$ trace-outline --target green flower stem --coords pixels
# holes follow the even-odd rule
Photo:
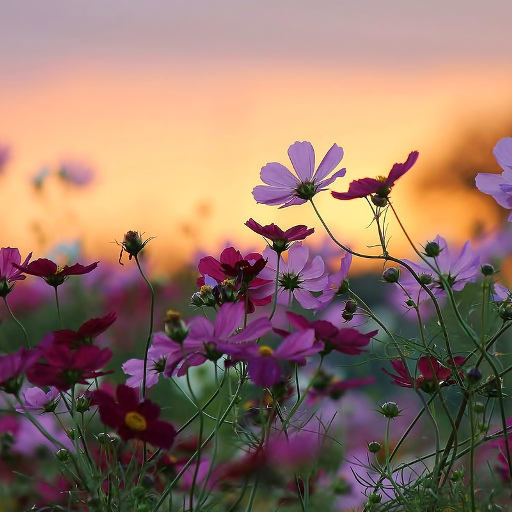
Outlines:
[[[58,291],[57,286],[54,286],[55,295],[56,305],[58,316],[59,322],[61,329],[64,329],[63,319],[62,318],[60,306],[59,302]]]
[[[146,396],[146,380],[148,352],[150,347],[153,332],[154,320],[154,308],[155,296],[154,289],[152,285],[148,279],[143,271],[139,260],[138,255],[134,255],[135,260],[139,271],[141,275],[146,283],[149,289],[150,293],[150,315],[149,322],[148,335],[144,353],[143,377],[142,386],[142,398],[144,399]]]
[[[31,348],[28,337],[27,333],[24,327],[21,323],[16,317],[12,311],[8,303],[7,298],[5,295],[3,298],[7,309],[11,317],[14,321],[19,327],[22,330],[25,341],[25,343],[28,349],[30,349]]]
[[[279,252],[277,255],[276,278],[274,296],[274,301],[271,313],[269,317],[270,321],[273,317],[276,311],[277,305],[278,292],[279,284],[279,274],[281,255]]]

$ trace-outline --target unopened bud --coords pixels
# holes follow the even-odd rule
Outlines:
[[[344,311],[354,314],[357,310],[357,304],[356,302],[352,300],[348,300],[347,302],[346,300]]]
[[[376,493],[372,493],[368,495],[368,499],[370,503],[380,503],[382,499],[382,495]]]
[[[380,412],[387,418],[394,418],[400,415],[400,412],[398,406],[395,402],[385,402],[381,407]]]
[[[425,245],[424,250],[424,254],[428,257],[437,257],[442,251],[438,243],[434,241],[430,241]]]
[[[368,446],[368,450],[372,453],[376,453],[381,450],[381,445],[380,443],[376,441],[371,441],[373,442],[369,442],[367,446]]]
[[[67,461],[70,457],[71,454],[70,454],[69,450],[65,449],[61,449],[57,451],[55,455],[59,461],[63,462]]]
[[[166,313],[164,320],[166,334],[173,340],[181,344],[186,338],[188,334],[189,329],[184,322],[180,313],[169,309]]]
[[[481,370],[477,367],[472,367],[474,368],[469,369],[466,374],[466,379],[468,383],[473,384],[481,380],[482,376],[482,374]]]
[[[506,302],[501,304],[498,311],[499,316],[504,320],[512,320],[512,303],[508,302]]]
[[[397,283],[399,279],[399,269],[395,267],[390,267],[385,270],[382,275],[382,278],[385,282],[390,283]]]
[[[495,274],[496,271],[493,265],[486,263],[488,264],[483,264],[480,268],[481,271],[484,276],[490,276],[494,274]]]

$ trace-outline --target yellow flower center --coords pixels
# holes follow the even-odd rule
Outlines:
[[[60,266],[57,266],[57,268],[55,272],[55,276],[56,275],[60,273],[64,270],[64,267]]]
[[[268,346],[264,345],[259,347],[259,352],[260,356],[267,357],[272,356],[273,352],[273,350]]]
[[[134,411],[127,413],[125,417],[125,423],[131,430],[138,431],[143,431],[147,429],[147,424],[145,418],[140,414]]]
[[[377,180],[383,183],[386,183],[384,182],[388,179],[386,177],[382,176],[377,176],[376,179]]]

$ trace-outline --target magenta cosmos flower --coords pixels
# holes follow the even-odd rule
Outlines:
[[[273,223],[269,225],[263,226],[258,223],[251,218],[244,224],[256,233],[264,237],[271,248],[279,254],[288,249],[292,241],[302,241],[314,232],[314,228],[309,229],[304,225],[297,225],[284,231]]]
[[[167,450],[171,447],[176,436],[176,431],[171,423],[158,419],[160,412],[160,407],[147,399],[139,403],[138,391],[125,385],[121,384],[117,386],[116,398],[101,390],[94,391],[94,401],[99,407],[100,418],[103,423],[115,429],[123,440],[137,439]]]
[[[16,281],[25,279],[27,277],[14,265],[20,265],[21,261],[21,256],[19,250],[16,248],[5,247],[0,250],[0,296],[5,297],[12,289]],[[25,260],[22,265],[26,267],[33,253],[30,253]]]
[[[21,387],[25,374],[36,362],[40,355],[40,352],[36,349],[29,350],[25,348],[21,348],[17,352],[0,356],[0,389],[8,393],[17,394]]]
[[[271,387],[278,383],[281,378],[283,373],[279,363],[281,361],[292,362],[302,366],[306,365],[306,357],[312,355],[319,353],[323,348],[323,344],[315,340],[315,334],[313,328],[295,332],[286,337],[282,343],[275,349],[265,345],[260,345],[256,343],[234,344],[225,347],[224,351],[231,356],[234,361],[245,361],[248,365],[248,374],[252,381],[257,385],[263,387]]]
[[[364,334],[353,328],[343,328],[339,329],[331,323],[325,320],[308,321],[305,317],[287,310],[286,316],[291,325],[299,329],[313,329],[317,340],[323,344],[322,354],[326,354],[335,351],[349,355],[358,355],[367,351],[361,347],[367,346],[372,338],[378,334],[378,329]]]
[[[441,386],[448,386],[455,382],[449,378],[452,374],[452,369],[448,367],[432,356],[421,356],[417,363],[417,368],[418,376],[414,377],[410,376],[402,360],[398,359],[390,362],[394,369],[398,375],[393,374],[385,369],[381,369],[395,380],[391,382],[401,387],[420,389],[427,393],[432,393],[436,391],[437,387],[436,382]],[[465,363],[465,357],[454,357],[454,365],[458,367]]]
[[[195,317],[189,322],[190,329],[187,337],[182,344],[176,343],[175,349],[168,355],[164,375],[169,377],[175,374],[179,376],[186,374],[189,367],[201,365],[208,360],[216,361],[225,354],[231,354],[227,350],[234,345],[238,346],[257,339],[269,332],[272,327],[271,321],[266,318],[260,318],[248,324],[244,329],[240,330],[245,314],[243,303],[226,303],[220,309],[214,322],[202,317]],[[154,344],[157,344],[157,335],[155,335]]]
[[[297,176],[293,174],[282,164],[275,162],[265,165],[261,170],[260,176],[265,185],[256,186],[253,190],[253,196],[258,203],[270,205],[281,205],[280,208],[302,204],[311,199],[317,193],[323,191],[336,179],[345,175],[346,169],[337,170],[330,178],[326,178],[338,165],[343,157],[343,149],[335,144],[331,147],[315,172],[315,152],[310,142],[295,142],[287,151]]]
[[[325,287],[329,278],[324,274],[325,266],[321,257],[317,256],[309,263],[309,249],[300,242],[296,242],[289,250],[287,262],[267,246],[262,255],[268,259],[267,265],[261,273],[262,278],[274,281],[261,288],[261,294],[273,293],[275,285],[278,257],[280,257],[278,281],[278,304],[288,305],[293,296],[304,309],[316,309],[322,304],[311,292],[321,292]]]
[[[482,192],[493,196],[500,206],[508,209],[512,209],[512,138],[505,138],[500,140],[494,148],[493,153],[498,163],[503,170],[501,175],[485,173],[479,173],[475,179],[477,188]],[[512,221],[512,212],[508,216],[508,221]]]
[[[64,267],[60,267],[52,261],[44,258],[33,261],[29,265],[24,266],[12,263],[14,267],[26,274],[32,275],[43,278],[50,286],[56,287],[60,285],[66,280],[68,276],[86,274],[97,268],[98,262],[85,266],[78,263],[71,266],[65,265]]]
[[[382,200],[387,199],[392,188],[397,180],[413,167],[417,159],[419,154],[416,150],[409,154],[407,160],[403,163],[398,163],[394,164],[388,176],[380,176],[376,178],[365,178],[353,181],[349,184],[349,189],[346,193],[331,192],[332,196],[337,199],[344,200],[348,200],[356,198],[361,198],[373,194]]]

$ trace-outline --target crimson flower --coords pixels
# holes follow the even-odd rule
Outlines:
[[[342,200],[346,200],[364,197],[374,193],[381,201],[383,205],[396,181],[408,171],[410,170],[417,160],[419,154],[416,150],[409,154],[407,160],[403,163],[397,163],[393,165],[388,177],[380,176],[376,178],[365,178],[352,181],[347,192],[341,193],[332,191],[331,193],[334,198]]]
[[[115,429],[123,440],[138,439],[164,449],[170,449],[176,436],[176,430],[171,423],[158,419],[160,412],[160,407],[151,401],[146,399],[139,403],[138,391],[123,384],[119,384],[117,389],[115,398],[106,392],[101,390],[94,391],[94,401],[99,407],[100,418],[103,423]]]
[[[117,320],[117,315],[114,311],[103,317],[90,319],[86,322],[76,331],[67,329],[53,332],[53,342],[57,344],[63,344],[67,345],[71,348],[76,348],[80,345],[85,344],[92,344],[94,339],[110,327]]]
[[[339,329],[331,323],[325,320],[308,321],[304,316],[287,311],[286,315],[290,324],[299,329],[313,329],[314,331],[316,340],[323,342],[324,346],[323,353],[328,355],[332,350],[349,355],[358,355],[366,351],[361,348],[367,346],[372,338],[378,333],[378,329],[364,334],[353,328],[343,328]],[[280,334],[285,334],[285,332],[280,331]]]
[[[213,288],[214,295],[219,303],[240,301],[244,301],[247,293],[249,297],[247,313],[253,312],[256,306],[262,306],[271,302],[271,295],[264,296],[258,295],[254,292],[271,281],[257,277],[266,265],[266,261],[259,253],[251,253],[244,256],[231,246],[222,251],[219,260],[209,256],[202,258],[199,263],[198,269],[202,275],[197,281],[197,285],[203,288],[207,275],[219,284]]]
[[[309,229],[304,225],[297,225],[284,231],[273,223],[269,225],[263,226],[258,223],[251,218],[244,224],[256,233],[264,237],[271,248],[278,253],[280,253],[288,249],[291,242],[304,240],[307,237],[314,232],[314,227]]]
[[[101,349],[94,345],[82,345],[74,352],[66,345],[61,345],[53,344],[46,348],[42,353],[43,361],[34,364],[27,370],[27,379],[32,383],[38,386],[53,386],[61,391],[65,391],[75,384],[88,384],[87,380],[111,373],[112,371],[101,372],[97,371],[108,363],[112,356],[111,349]]]
[[[452,374],[452,370],[432,356],[423,356],[419,358],[417,365],[417,370],[419,374],[416,378],[410,376],[406,367],[401,359],[389,361],[398,375],[393,374],[385,369],[381,369],[395,380],[391,382],[401,387],[420,389],[428,393],[434,393],[437,389],[437,384],[440,386],[446,386],[454,384],[454,380],[448,379]],[[453,362],[457,367],[465,362],[465,358],[461,357],[456,357]]]
[[[16,248],[5,247],[0,250],[0,296],[5,297],[12,289],[16,281],[25,279],[26,278],[21,271],[16,268],[12,265],[19,265],[21,262],[21,256],[19,250]],[[27,265],[33,253],[30,253],[22,264]]]
[[[49,285],[56,287],[62,284],[69,275],[80,275],[88,273],[95,269],[99,262],[95,262],[87,266],[84,266],[78,263],[71,266],[66,265],[63,267],[58,266],[57,264],[50,260],[43,258],[34,261],[27,265],[21,265],[13,263],[13,266],[22,272],[26,274],[32,275],[43,278]]]

